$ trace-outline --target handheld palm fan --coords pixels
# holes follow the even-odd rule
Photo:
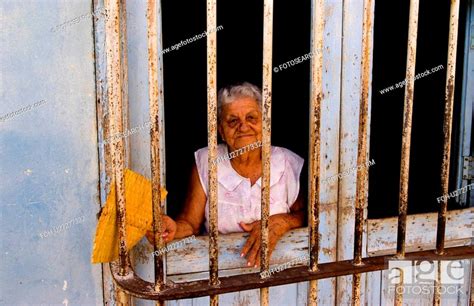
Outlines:
[[[145,236],[146,232],[152,230],[152,190],[150,180],[139,174],[126,168],[124,177],[125,183],[126,215],[126,241],[127,249],[130,250]],[[112,181],[112,186],[99,219],[93,246],[92,258],[91,259],[92,263],[104,263],[113,261],[117,259],[119,254],[118,247],[118,228],[115,191],[115,185]],[[166,198],[167,192],[162,186],[161,191],[161,199],[162,201]]]

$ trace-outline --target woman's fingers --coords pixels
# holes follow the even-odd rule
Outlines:
[[[260,265],[261,254],[261,250],[260,247],[257,253],[255,267],[259,267]]]
[[[241,257],[243,257],[247,255],[249,251],[252,247],[257,239],[258,239],[258,235],[254,235],[256,234],[253,232],[251,232],[243,248],[242,249]]]
[[[162,220],[160,230],[161,228],[161,237],[163,238],[164,242],[168,242],[172,240],[173,240],[174,237],[176,232],[176,223],[169,217],[165,215],[162,215]],[[153,231],[149,231],[148,233],[147,231],[147,237],[153,237]],[[149,239],[152,244],[154,239],[152,240]]]
[[[260,248],[260,239],[256,239],[256,240],[249,252],[247,258],[248,262],[247,265],[250,266],[254,266],[256,265],[257,257],[258,252],[259,254]]]
[[[248,223],[240,222],[239,225],[245,232],[249,232],[252,231],[258,221],[255,221],[251,223],[246,224]]]

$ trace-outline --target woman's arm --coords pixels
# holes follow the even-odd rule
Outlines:
[[[269,217],[269,257],[270,257],[279,239],[289,230],[303,226],[305,213],[304,212],[304,203],[301,189],[296,200],[290,208],[290,213],[276,214]],[[260,221],[256,221],[248,225],[241,222],[240,226],[246,231],[251,233],[242,250],[241,256],[247,256],[248,266],[256,266],[260,265],[260,256],[261,234]]]
[[[270,219],[275,219],[276,230],[284,230],[283,234],[292,229],[297,228],[303,226],[305,217],[303,196],[301,190],[300,191],[296,200],[290,208],[290,212],[286,214],[278,214],[270,216]]]
[[[191,173],[188,190],[183,210],[176,219],[176,223],[177,227],[175,237],[173,238],[181,238],[193,235],[193,234],[197,235],[204,220],[205,216],[205,207],[207,199],[206,195],[201,185],[196,165],[194,163]]]
[[[207,198],[199,180],[196,164],[194,164],[191,173],[187,195],[185,201],[183,210],[178,217],[174,220],[167,216],[163,215],[163,226],[164,228],[162,236],[165,243],[172,241],[173,239],[186,237],[194,234],[198,234],[202,223],[205,217],[204,212]],[[147,237],[152,245],[154,240],[152,231],[147,232]]]

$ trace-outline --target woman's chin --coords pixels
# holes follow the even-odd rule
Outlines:
[[[240,138],[236,140],[235,145],[237,148],[241,148],[249,145],[256,142],[257,141],[255,137],[240,137]]]

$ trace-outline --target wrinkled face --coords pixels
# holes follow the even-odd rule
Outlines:
[[[224,140],[230,147],[231,151],[262,140],[262,123],[261,118],[262,114],[257,103],[253,98],[247,97],[242,97],[222,106],[222,112],[219,127],[219,133]]]

